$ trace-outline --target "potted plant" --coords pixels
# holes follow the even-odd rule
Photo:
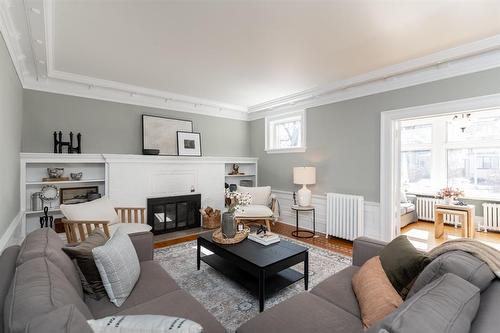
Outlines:
[[[452,204],[454,200],[460,197],[464,197],[464,192],[458,188],[446,187],[439,191],[437,195],[442,198],[444,199],[446,204]]]
[[[227,189],[225,191],[225,197],[229,199],[230,203],[229,206],[228,211],[222,214],[222,226],[221,224],[222,233],[225,238],[233,238],[236,234],[235,213],[243,211],[243,207],[250,204],[252,200],[251,194],[247,193],[243,193],[234,191]]]

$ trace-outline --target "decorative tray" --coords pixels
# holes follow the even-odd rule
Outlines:
[[[235,237],[231,238],[224,238],[224,237],[220,228],[215,231],[214,232],[212,236],[214,242],[221,244],[225,244],[227,245],[232,244],[236,244],[246,239],[250,232],[250,228],[249,227],[245,227],[242,231],[236,233]]]

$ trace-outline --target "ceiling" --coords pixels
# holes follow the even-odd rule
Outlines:
[[[306,1],[57,1],[55,7],[54,69],[166,91],[220,101],[247,107],[359,74],[500,33],[500,1],[372,1],[346,1]]]
[[[7,0],[5,9],[0,2],[0,27],[13,35],[9,49],[20,64],[22,75],[34,76],[30,88],[86,96],[99,89],[93,97],[139,104],[137,95],[150,99],[142,104],[154,106],[173,100],[184,103],[192,111],[201,105],[207,108],[206,113],[223,112],[226,108],[232,112],[251,112],[275,108],[283,101],[289,105],[295,104],[295,95],[299,100],[316,98],[327,90],[345,90],[352,85],[386,79],[406,70],[410,71],[495,49],[494,64],[489,59],[488,67],[500,66],[500,0],[399,0],[287,1],[213,0],[183,1],[155,0],[25,0],[21,2]],[[477,42],[488,38],[488,43]],[[85,84],[85,90],[76,84]],[[2,18],[9,22],[2,24]]]

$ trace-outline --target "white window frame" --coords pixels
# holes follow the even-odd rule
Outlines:
[[[268,153],[302,153],[306,151],[306,115],[305,110],[296,111],[277,115],[269,116],[265,118],[265,151]],[[276,148],[276,145],[274,136],[274,125],[278,123],[285,122],[296,118],[300,119],[301,125],[301,132],[300,143],[298,147],[284,148]]]
[[[493,148],[500,148],[500,141],[496,140],[484,141],[470,141],[448,142],[448,128],[447,123],[450,119],[450,115],[443,117],[437,117],[418,119],[408,121],[404,121],[401,125],[401,129],[406,126],[410,125],[432,124],[432,141],[430,144],[400,145],[400,152],[416,151],[425,150],[430,150],[432,155],[431,172],[431,182],[437,186],[432,192],[411,192],[412,194],[421,195],[435,195],[442,188],[449,186],[448,181],[448,157],[447,159],[448,150],[455,149]],[[498,196],[494,194],[486,195],[471,195],[466,193],[465,199],[478,200],[496,200]]]

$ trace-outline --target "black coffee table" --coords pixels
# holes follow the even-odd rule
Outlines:
[[[197,240],[197,269],[200,269],[201,260],[233,280],[241,284],[251,292],[258,295],[260,312],[264,311],[264,304],[266,295],[274,293],[303,278],[305,290],[308,290],[308,249],[304,247],[282,239],[280,242],[265,246],[248,239],[234,245],[221,245],[212,240],[212,232],[200,234]],[[302,262],[304,263],[304,274],[289,268]],[[200,246],[210,250],[214,254],[201,256]]]

